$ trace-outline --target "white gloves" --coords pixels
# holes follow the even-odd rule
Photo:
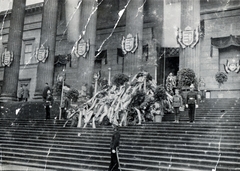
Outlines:
[[[112,153],[115,153],[117,151],[113,150],[112,149]]]

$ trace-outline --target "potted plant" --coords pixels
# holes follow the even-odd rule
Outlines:
[[[79,93],[77,89],[71,88],[68,92],[67,90],[66,97],[67,97],[73,102],[77,102],[79,95]]]
[[[187,99],[186,98],[189,88],[189,86],[192,84],[194,84],[195,87],[197,87],[197,81],[195,73],[192,69],[188,68],[184,68],[180,70],[179,70],[177,74],[177,86],[182,92],[183,99]]]
[[[224,81],[225,83],[228,79],[228,77],[226,73],[222,72],[217,72],[215,76],[215,78],[219,85],[219,89],[223,83],[224,85]]]
[[[223,82],[226,82],[228,79],[228,77],[226,73],[222,72],[217,72],[215,76],[215,78],[218,83],[220,91],[220,95],[219,93],[218,97],[221,98],[223,97],[223,94],[221,92],[221,85],[225,83]]]

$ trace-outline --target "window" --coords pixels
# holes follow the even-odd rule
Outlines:
[[[37,61],[34,59],[34,55],[33,50],[34,49],[33,44],[35,39],[31,39],[29,40],[24,40],[23,49],[22,55],[21,64],[29,64]]]
[[[24,64],[26,64],[30,63],[32,56],[32,46],[33,48],[32,44],[25,44],[24,60]]]

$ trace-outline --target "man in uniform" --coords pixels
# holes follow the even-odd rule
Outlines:
[[[197,94],[198,93],[194,92],[194,86],[192,83],[190,87],[190,92],[188,92],[186,100],[186,108],[189,108],[188,115],[189,113],[189,122],[192,123],[194,122],[195,118],[195,109],[198,108],[198,102],[197,104],[198,99]]]
[[[118,126],[116,125],[112,125],[114,130],[114,131],[111,142],[110,146],[111,152],[111,162],[109,168],[109,170],[107,171],[119,171],[119,165],[118,152],[120,141],[120,133],[118,129]]]

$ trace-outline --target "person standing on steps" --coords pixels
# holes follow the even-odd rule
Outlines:
[[[29,89],[27,88],[28,84],[25,84],[23,88],[23,99],[26,103],[28,101],[29,95]]]
[[[111,160],[110,165],[108,171],[117,171],[121,170],[119,168],[119,160],[118,155],[119,151],[120,137],[120,133],[117,125],[112,125],[114,130],[114,133],[113,133],[110,145],[111,155]]]
[[[47,100],[46,99],[48,94],[47,93],[49,89],[51,91],[50,87],[47,82],[46,84],[45,82],[45,87],[44,87],[42,95],[43,101]]]
[[[194,86],[192,83],[190,87],[190,92],[188,92],[186,100],[186,108],[188,108],[189,122],[191,123],[195,122],[195,116],[196,108],[198,108],[198,97],[196,92],[194,92]]]
[[[179,106],[180,108],[183,104],[183,101],[181,95],[179,93],[179,89],[176,88],[175,90],[175,94],[173,96],[173,104],[175,116],[175,121],[173,122],[178,123],[179,123],[180,115]]]
[[[22,85],[21,85],[19,90],[18,91],[17,95],[18,99],[19,102],[23,100],[23,96],[24,90]]]
[[[50,119],[50,109],[52,108],[53,102],[53,97],[50,90],[48,90],[47,93],[47,95],[45,103],[46,118],[47,119],[45,120]]]
[[[64,96],[64,100],[62,106],[61,105],[62,115],[62,119],[67,119],[67,110],[69,109],[70,105],[70,99],[68,97]]]

